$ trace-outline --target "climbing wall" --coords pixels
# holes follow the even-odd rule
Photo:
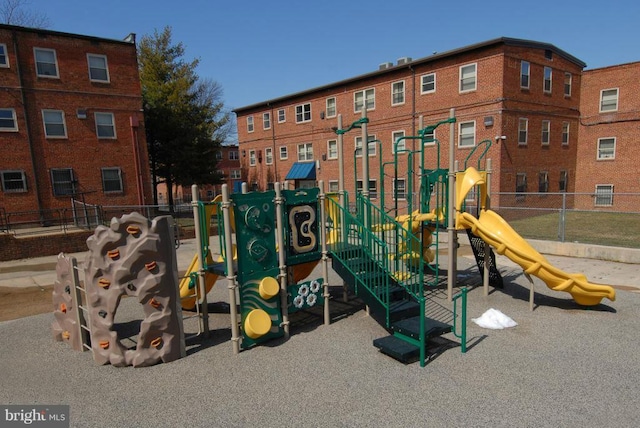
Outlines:
[[[53,310],[54,320],[51,327],[53,335],[56,340],[68,342],[71,348],[77,351],[84,351],[83,342],[83,334],[86,335],[80,324],[84,321],[83,313],[78,307],[76,288],[76,284],[78,284],[78,276],[71,258],[67,257],[60,252],[56,266],[56,280],[54,284],[52,296],[53,302]]]
[[[170,216],[157,217],[151,222],[137,212],[112,219],[110,227],[99,226],[87,242],[90,251],[85,264],[85,283],[91,323],[91,342],[95,361],[101,364],[141,367],[175,360],[185,356],[184,337],[173,232]],[[130,349],[122,344],[114,325],[114,318],[121,300],[125,296],[136,299],[143,309],[145,318],[141,322],[136,346]]]

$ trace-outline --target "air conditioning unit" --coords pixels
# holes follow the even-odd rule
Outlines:
[[[412,58],[410,57],[402,57],[397,59],[397,65],[401,65],[406,64],[412,61]]]
[[[391,62],[387,62],[379,64],[379,70],[384,70],[393,67],[393,63]]]

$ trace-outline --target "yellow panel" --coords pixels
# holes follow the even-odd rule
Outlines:
[[[272,324],[271,318],[264,310],[260,309],[253,309],[247,316],[244,323],[244,331],[247,336],[252,339],[256,339],[268,333],[271,328]]]
[[[259,294],[263,299],[268,300],[278,295],[280,289],[278,281],[272,277],[266,277],[261,280],[259,287]]]

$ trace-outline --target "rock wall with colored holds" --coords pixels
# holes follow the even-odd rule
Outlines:
[[[78,317],[76,303],[73,295],[77,281],[77,274],[74,269],[71,259],[60,253],[58,259],[56,266],[56,271],[57,277],[54,284],[52,296],[54,320],[51,327],[55,340],[68,342],[72,349],[79,351],[83,351],[82,331],[78,321]],[[74,275],[76,279],[74,282]]]
[[[90,250],[85,263],[85,283],[91,323],[91,342],[95,361],[101,364],[111,364],[115,366],[148,366],[161,362],[169,362],[185,356],[185,349],[178,281],[177,264],[170,216],[157,217],[151,222],[136,212],[112,219],[110,227],[99,226],[86,242]],[[135,348],[130,349],[122,344],[114,325],[115,315],[121,300],[125,296],[136,299],[143,308],[144,314]]]

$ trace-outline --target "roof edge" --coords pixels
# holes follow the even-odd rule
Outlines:
[[[103,42],[116,43],[127,45],[135,45],[135,33],[131,33],[121,40],[117,39],[104,38],[93,36],[78,34],[57,31],[30,27],[26,27],[7,24],[0,24],[0,30],[19,31],[40,34],[45,34],[54,36],[84,39],[86,40]]]

